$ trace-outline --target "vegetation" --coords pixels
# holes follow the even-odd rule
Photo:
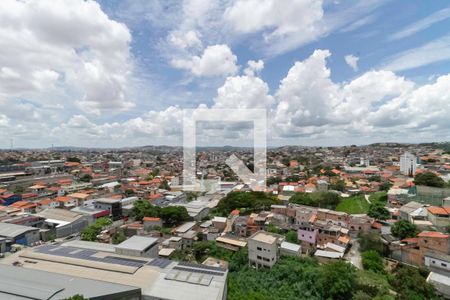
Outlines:
[[[384,273],[385,271],[384,266],[384,262],[382,256],[377,251],[373,250],[369,250],[369,251],[362,252],[362,264],[364,269],[372,271],[376,273]]]
[[[388,192],[382,191],[374,193],[369,196],[369,201],[374,204],[377,203],[381,204],[386,205],[388,200],[387,193]]]
[[[126,240],[126,237],[124,233],[120,231],[121,232],[116,232],[116,233],[112,235],[112,244],[119,244]]]
[[[341,197],[337,193],[331,192],[315,192],[313,193],[296,193],[288,200],[292,203],[316,207],[326,208],[331,209],[335,209],[337,205],[341,202]]]
[[[62,300],[88,300],[88,298],[86,298],[82,295],[78,294],[75,295],[64,299]]]
[[[345,212],[349,214],[356,214],[367,213],[369,209],[369,204],[366,200],[363,195],[358,195],[351,197],[347,198],[342,201],[337,205],[336,210],[339,211]]]
[[[232,210],[237,209],[241,210],[241,214],[247,214],[256,211],[264,210],[264,209],[268,210],[272,204],[280,203],[277,198],[263,192],[243,192],[237,191],[235,192],[231,192],[225,197],[220,200],[216,209],[217,212],[226,217]]]
[[[417,185],[423,185],[433,187],[437,187],[441,188],[445,187],[446,184],[444,180],[432,172],[423,172],[425,173],[420,173],[416,175],[414,179],[414,183]]]
[[[134,202],[132,212],[133,217],[140,222],[144,217],[157,217],[161,218],[165,225],[170,226],[176,226],[189,219],[188,213],[185,207],[179,206],[169,206],[161,208],[153,205],[149,202],[144,200],[139,200]]]
[[[401,300],[418,299],[440,299],[435,293],[434,288],[430,284],[426,282],[426,278],[429,272],[419,270],[415,268],[402,265],[398,265],[397,269],[394,272],[394,276],[390,278],[389,282],[394,289],[398,293],[396,298]]]
[[[81,160],[79,158],[75,157],[67,157],[66,161],[69,162],[74,162],[81,163]]]
[[[95,241],[97,240],[97,236],[100,234],[104,227],[108,226],[112,224],[112,220],[109,218],[105,217],[101,217],[95,221],[95,223],[85,228],[81,233],[81,239],[87,241]]]
[[[92,176],[88,174],[84,174],[80,179],[81,182],[90,182],[92,180]]]
[[[371,250],[377,251],[380,255],[383,255],[385,251],[385,247],[381,239],[379,234],[374,232],[369,232],[371,233],[363,234],[364,233],[359,234],[358,239],[360,247],[361,252],[363,252]]]
[[[217,246],[214,241],[202,241],[197,243],[190,249],[178,250],[173,253],[171,258],[177,260],[184,260],[202,263],[208,256],[229,261],[228,300],[249,299],[257,300],[332,299],[374,299],[393,300],[392,291],[397,291],[400,299],[431,299],[435,297],[433,289],[430,285],[425,283],[424,274],[418,271],[398,269],[393,275],[380,271],[384,269],[381,259],[381,269],[379,262],[381,258],[377,251],[371,251],[365,252],[365,262],[367,270],[356,270],[349,262],[341,261],[320,265],[314,258],[282,257],[271,269],[263,268],[256,270],[248,265],[246,248],[235,252],[230,251]],[[370,235],[368,240],[377,241],[374,236]],[[414,283],[408,284],[409,279]],[[396,281],[405,281],[400,284]]]
[[[390,214],[383,204],[379,203],[373,203],[371,204],[370,205],[367,214],[369,216],[378,220],[385,220],[389,218],[390,216]]]
[[[341,180],[336,181],[335,183],[331,183],[329,187],[331,190],[335,190],[343,192],[345,190],[346,186],[345,181]]]
[[[391,233],[396,237],[403,239],[407,238],[414,237],[418,234],[419,231],[417,227],[413,224],[406,220],[400,220],[393,225],[391,229]]]
[[[297,232],[293,230],[289,230],[285,235],[286,239],[287,242],[297,244],[299,243],[298,236]]]

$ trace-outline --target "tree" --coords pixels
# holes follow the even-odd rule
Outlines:
[[[164,223],[169,226],[175,226],[189,219],[189,215],[186,208],[182,206],[169,206],[161,209],[160,214],[160,216]]]
[[[389,191],[389,190],[392,186],[392,184],[388,182],[384,182],[379,186],[379,190],[382,191]]]
[[[256,192],[254,191],[246,192],[237,191],[228,193],[225,197],[220,200],[217,206],[216,210],[223,215],[228,216],[231,211],[235,209],[242,209],[241,211],[244,213],[266,209],[269,210],[272,204],[278,204],[279,202],[277,198],[263,192]]]
[[[90,182],[92,180],[92,176],[88,174],[84,174],[80,179],[80,181],[85,182]]]
[[[145,217],[159,217],[161,208],[156,206],[153,206],[149,201],[143,200],[138,200],[133,203],[132,214],[132,216],[136,219],[134,220],[140,221]]]
[[[112,244],[119,244],[126,240],[126,237],[123,232],[117,232],[113,234],[112,239]]]
[[[374,232],[372,232],[365,234],[361,233],[358,237],[358,241],[360,246],[360,250],[363,252],[370,250],[374,250],[378,252],[381,255],[383,255],[385,251],[384,250],[384,245],[381,239],[379,234]]]
[[[445,181],[434,173],[432,172],[423,172],[425,173],[420,173],[416,175],[414,179],[414,183],[417,185],[423,185],[433,187],[437,187],[442,188],[446,185]]]
[[[325,299],[341,299],[343,300],[351,298],[356,281],[355,274],[355,268],[350,264],[346,262],[342,261],[331,263],[323,266],[320,272],[320,276],[318,281],[318,285],[320,286],[323,291]]]
[[[373,250],[369,250],[369,251],[362,252],[362,264],[365,270],[369,270],[373,271],[377,273],[383,273],[385,272],[383,259],[379,253],[377,251]]]
[[[341,180],[339,180],[335,182],[330,184],[330,188],[331,190],[335,190],[343,192],[345,190],[346,186],[345,181]]]
[[[81,161],[79,158],[75,157],[67,157],[66,161],[69,162],[75,162],[80,163]]]
[[[369,209],[367,215],[378,220],[385,220],[389,218],[391,216],[390,215],[389,211],[385,208],[383,204],[377,203],[372,203],[369,207]]]
[[[124,193],[126,197],[130,197],[134,195],[134,191],[131,189],[126,189]]]
[[[75,295],[64,299],[62,300],[88,300],[88,298],[86,298],[82,295],[78,294]]]
[[[403,265],[399,265],[394,272],[394,276],[390,278],[389,282],[398,294],[397,295],[397,299],[405,300],[414,299],[440,299],[437,297],[433,286],[426,282],[427,271],[423,275],[417,268],[410,267]]]
[[[81,233],[81,238],[82,240],[91,241],[96,241],[98,236],[104,227],[108,226],[112,224],[112,220],[110,218],[104,217],[100,217],[102,218],[97,219],[95,223],[85,228]]]
[[[406,220],[401,220],[393,224],[391,229],[391,233],[396,237],[403,239],[411,237],[415,237],[418,233],[419,232],[417,227],[413,224]]]
[[[298,238],[297,232],[293,230],[289,230],[285,235],[287,243],[288,242],[297,244],[299,243]]]

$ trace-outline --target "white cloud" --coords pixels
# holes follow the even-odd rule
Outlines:
[[[415,137],[423,139],[427,135],[435,137],[441,133],[450,130],[450,124],[447,116],[450,112],[450,75],[440,76],[434,83],[418,87],[412,82],[389,71],[383,70],[372,70],[356,78],[350,82],[338,83],[331,82],[330,72],[325,63],[331,52],[324,50],[316,50],[310,57],[301,62],[296,62],[282,81],[275,98],[277,102],[272,119],[272,137],[314,139],[332,140],[341,138],[378,140],[390,140],[394,138],[413,141]]]
[[[428,65],[434,63],[442,61],[450,60],[450,35],[447,35],[434,40],[419,47],[407,50],[390,57],[386,59],[385,63],[380,68],[396,71],[400,71],[412,69]]]
[[[189,31],[185,33],[180,31],[172,32],[169,34],[168,39],[170,43],[179,48],[184,50],[187,49],[194,47],[195,48],[202,48],[202,43],[200,39],[200,35],[197,31],[191,30],[189,30]]]
[[[346,62],[354,71],[358,71],[358,65],[359,57],[355,56],[351,54],[350,55],[346,55],[344,58]]]
[[[238,67],[236,64],[237,58],[228,46],[223,44],[219,45],[208,46],[204,51],[201,56],[195,56],[185,59],[175,59],[171,61],[172,65],[177,68],[187,70],[196,76],[221,76],[237,73]]]
[[[450,18],[450,7],[438,11],[422,19],[407,26],[401,30],[389,36],[388,40],[396,40],[408,37],[416,33],[424,30],[430,27],[434,24]]]
[[[236,76],[234,77],[228,77],[225,82],[224,85],[217,90],[217,95],[214,99],[214,108],[269,108],[273,102],[273,97],[269,93],[268,85],[258,77],[252,76]]]
[[[258,74],[263,70],[264,66],[264,62],[261,60],[256,61],[252,60],[248,61],[248,66],[245,70],[244,68],[244,74],[246,74],[248,76],[253,76]]]
[[[25,1],[5,0],[0,2],[0,67],[0,92],[9,97],[34,97],[55,88],[60,88],[71,94],[67,96],[97,113],[105,109],[125,109],[131,106],[131,102],[126,98],[127,81],[133,69],[129,51],[131,35],[126,26],[110,19],[101,9],[96,1],[30,0]]]

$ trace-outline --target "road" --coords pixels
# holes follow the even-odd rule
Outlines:
[[[357,239],[353,239],[352,242],[352,246],[349,252],[345,255],[345,259],[349,261],[356,267],[360,269],[362,269],[362,261],[360,252],[360,248],[359,243]]]

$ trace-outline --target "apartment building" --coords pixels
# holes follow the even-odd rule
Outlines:
[[[248,256],[250,265],[256,266],[256,268],[263,267],[272,267],[277,261],[280,255],[279,246],[282,242],[284,238],[283,236],[270,233],[263,231],[258,231],[249,238],[247,242],[248,248]]]

